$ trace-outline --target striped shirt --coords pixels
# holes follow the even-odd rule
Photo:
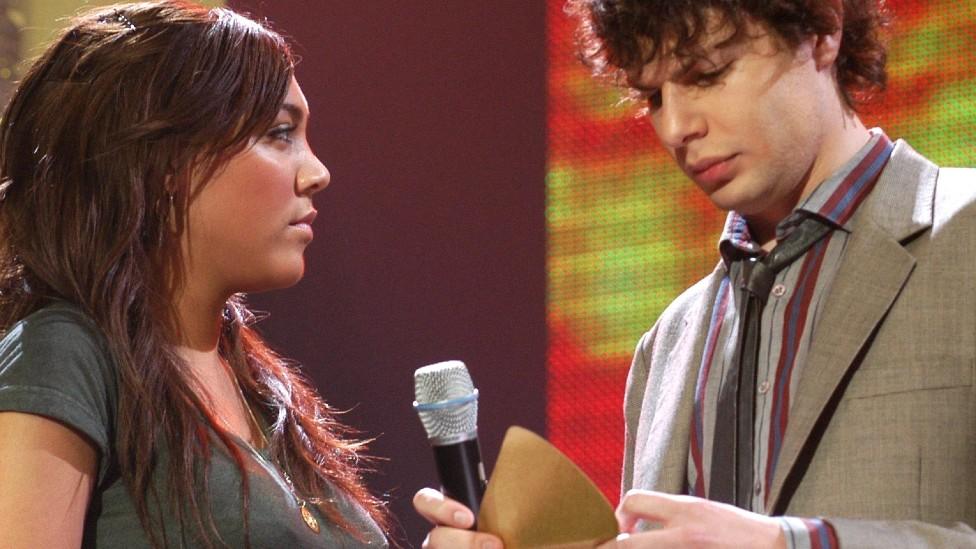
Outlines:
[[[806,216],[817,216],[834,228],[828,235],[778,273],[761,318],[760,346],[757,366],[754,480],[752,511],[768,514],[768,489],[772,483],[797,386],[805,363],[808,350],[833,279],[842,260],[851,232],[848,223],[859,205],[872,189],[894,146],[881,130],[873,128],[871,139],[842,168],[816,188],[794,211],[777,226],[776,241],[783,241]],[[763,255],[760,245],[751,238],[746,220],[739,214],[730,212],[719,246],[726,274],[719,287],[712,313],[696,387],[688,470],[689,494],[707,498],[719,389],[733,362],[737,340],[738,312],[734,288],[741,284],[743,259]],[[820,519],[788,519],[782,521],[789,547],[836,548],[833,530]]]

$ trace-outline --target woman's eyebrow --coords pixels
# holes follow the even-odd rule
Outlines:
[[[308,113],[304,108],[292,103],[284,103],[280,110],[286,111],[291,116],[293,123],[298,124],[304,121],[308,117]]]

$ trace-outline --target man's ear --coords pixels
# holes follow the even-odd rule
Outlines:
[[[817,35],[813,53],[817,68],[822,70],[829,68],[836,62],[841,47],[844,23],[844,11],[843,0],[826,0],[834,14],[835,20],[835,31],[828,35]]]

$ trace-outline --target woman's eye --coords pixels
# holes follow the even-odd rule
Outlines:
[[[293,142],[294,136],[295,126],[288,124],[284,124],[273,127],[267,134],[271,139],[288,143]]]

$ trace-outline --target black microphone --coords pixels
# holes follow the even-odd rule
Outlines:
[[[478,393],[463,362],[454,360],[435,364],[416,369],[414,376],[416,400],[412,403],[422,422],[433,450],[442,492],[447,496],[468,506],[476,518],[487,483],[477,436],[477,409]]]

